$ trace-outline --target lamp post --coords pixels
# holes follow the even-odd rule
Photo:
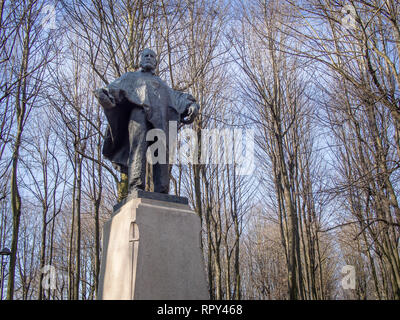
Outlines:
[[[0,300],[2,300],[3,296],[3,289],[4,277],[3,279],[4,273],[4,269],[3,260],[4,256],[9,256],[11,254],[11,250],[5,247],[0,251],[1,259],[1,285]]]

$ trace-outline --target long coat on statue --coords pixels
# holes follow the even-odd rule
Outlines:
[[[153,128],[164,130],[167,137],[168,135],[168,121],[181,121],[187,114],[187,108],[196,101],[192,95],[171,89],[168,85],[157,76],[153,74],[139,70],[135,72],[128,72],[108,85],[106,89],[110,95],[114,98],[115,102],[114,106],[103,106],[109,125],[107,129],[103,149],[103,154],[107,159],[111,160],[115,168],[121,172],[127,173],[128,169],[128,160],[130,151],[128,126],[131,113],[134,108],[142,108],[146,114],[146,118]]]

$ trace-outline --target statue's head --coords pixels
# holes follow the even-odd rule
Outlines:
[[[149,71],[154,72],[155,69],[157,65],[156,55],[154,51],[150,49],[147,48],[142,51],[140,61],[140,67],[145,71]]]

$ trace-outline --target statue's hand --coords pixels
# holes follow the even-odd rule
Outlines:
[[[115,101],[114,97],[111,95],[109,93],[106,89],[102,88],[103,89],[94,90],[93,92],[96,97],[99,101],[102,106],[107,109],[115,107],[116,104]]]
[[[187,108],[181,121],[181,122],[185,124],[189,124],[193,122],[198,113],[199,108],[197,104],[195,103],[193,103]]]

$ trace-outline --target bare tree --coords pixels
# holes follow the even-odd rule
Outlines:
[[[13,68],[10,72],[16,74],[16,82],[13,94],[13,102],[15,106],[16,126],[14,133],[12,152],[11,179],[10,185],[11,191],[11,204],[13,216],[13,232],[11,246],[10,268],[7,295],[7,299],[13,299],[14,287],[14,281],[16,258],[18,243],[18,234],[21,212],[21,198],[18,185],[18,163],[24,128],[32,107],[39,99],[38,95],[45,73],[45,67],[51,59],[49,48],[51,35],[43,36],[43,29],[40,24],[39,15],[43,4],[36,1],[22,1],[19,3],[10,4],[15,15],[17,21],[21,21],[21,25],[18,31],[18,36],[13,46],[14,50],[11,56],[13,60]]]

